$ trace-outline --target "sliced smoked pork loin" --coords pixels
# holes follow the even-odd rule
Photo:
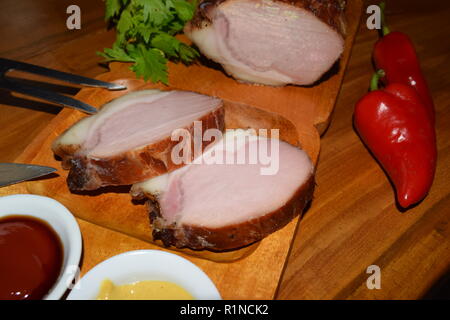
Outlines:
[[[275,139],[257,136],[241,129],[227,132],[222,140],[208,147],[204,153],[192,163],[174,171],[135,185],[131,189],[132,196],[139,199],[148,198],[149,208],[154,240],[161,239],[166,246],[187,247],[195,249],[225,250],[238,248],[259,240],[281,228],[302,212],[307,203],[311,200],[314,188],[314,167],[306,152],[285,142]],[[263,151],[267,158],[261,157],[261,152],[267,145],[269,152]],[[217,160],[216,155],[224,155]]]
[[[173,163],[171,157],[171,150],[179,141],[172,141],[171,136],[175,129],[186,129],[192,133],[194,129],[194,121],[201,121],[202,132],[211,128],[224,130],[224,112],[222,100],[216,98],[187,91],[172,91],[144,90],[127,94],[104,105],[97,114],[84,118],[63,133],[53,144],[52,148],[55,154],[61,157],[63,161],[63,167],[70,170],[67,181],[70,190],[91,190],[110,185],[128,185],[145,180],[172,170],[182,165]],[[210,142],[204,142],[205,146]]]
[[[221,64],[227,73],[240,81],[277,86],[288,84],[309,85],[317,81],[325,72],[329,70],[343,52],[344,44],[345,24],[344,13],[345,1],[341,0],[204,0],[199,4],[193,19],[185,26],[185,33],[198,47],[205,56]]]

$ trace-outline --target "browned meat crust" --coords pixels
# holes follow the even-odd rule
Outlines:
[[[146,180],[156,176],[174,170],[184,164],[173,164],[171,157],[171,150],[179,141],[171,141],[170,135],[164,139],[156,143],[116,155],[113,157],[98,159],[89,158],[82,154],[79,146],[69,145],[71,146],[58,145],[53,149],[54,153],[62,158],[63,164],[63,168],[70,169],[67,181],[68,185],[71,190],[92,190],[97,189],[103,186],[124,185],[128,185]],[[208,114],[198,120],[202,122],[202,130],[203,132],[211,128],[216,128],[222,131],[224,130],[224,111],[223,106]],[[184,129],[188,129],[193,137],[194,125]],[[211,141],[203,141],[203,149],[208,145]]]
[[[188,247],[192,249],[206,249],[218,251],[236,249],[260,240],[272,233],[282,228],[298,215],[300,215],[312,197],[315,185],[314,176],[312,176],[296,191],[291,199],[282,207],[261,217],[238,224],[226,226],[217,229],[186,225],[180,226],[172,225],[168,226],[164,219],[161,216],[158,201],[151,195],[147,195],[149,198],[148,204],[150,217],[153,229],[153,236],[155,240],[162,240],[165,246]],[[136,196],[142,198],[142,194]]]
[[[342,35],[345,35],[346,26],[345,17],[345,12],[346,0],[272,0],[289,4],[312,12],[314,15],[337,31]],[[196,28],[202,28],[205,23],[211,23],[211,10],[215,7],[227,1],[240,1],[238,0],[202,0],[199,4],[193,18],[188,26]]]

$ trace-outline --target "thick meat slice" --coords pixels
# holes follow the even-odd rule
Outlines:
[[[153,226],[153,235],[155,239],[161,239],[166,246],[187,247],[198,249],[224,250],[238,248],[259,240],[284,226],[301,212],[312,196],[314,187],[313,166],[307,154],[302,150],[279,140],[252,135],[240,129],[232,132],[227,132],[224,139],[209,147],[201,157],[196,159],[194,163],[172,172],[132,186],[131,194],[136,198],[149,197],[150,218]]]
[[[203,132],[209,128],[224,129],[224,113],[222,101],[216,98],[185,91],[171,91],[145,90],[131,93],[114,100],[103,107],[98,114],[84,118],[66,131],[55,141],[52,147],[54,153],[63,159],[63,166],[70,171],[68,177],[68,185],[71,190],[91,190],[110,185],[127,185],[146,180],[157,175],[165,173],[182,165],[173,162],[171,158],[172,148],[179,143],[175,138],[173,142],[171,136],[174,131],[181,128],[186,129],[193,135],[195,121],[201,121],[195,125]]]
[[[345,1],[337,0],[235,0],[205,0],[198,6],[194,19],[185,27],[185,33],[199,48],[204,55],[221,64],[226,71],[235,78],[242,81],[276,86],[288,84],[309,85],[317,81],[335,62],[343,51],[344,41],[342,35],[345,29],[343,7]]]

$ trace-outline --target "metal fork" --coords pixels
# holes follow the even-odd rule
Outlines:
[[[90,105],[70,97],[57,93],[27,85],[18,83],[6,76],[6,73],[12,70],[16,70],[20,71],[57,79],[67,82],[80,85],[105,88],[109,90],[121,90],[126,89],[126,87],[118,84],[106,82],[81,76],[55,70],[30,64],[2,58],[0,58],[0,87],[9,90],[49,101],[66,107],[70,107],[79,110],[92,114],[97,112],[97,109]]]

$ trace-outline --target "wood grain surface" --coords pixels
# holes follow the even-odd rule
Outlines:
[[[437,129],[439,157],[435,183],[427,199],[411,210],[401,213],[395,205],[393,190],[383,172],[364,147],[353,130],[351,118],[355,101],[366,92],[372,71],[371,50],[377,38],[376,32],[367,30],[364,20],[360,26],[331,124],[322,140],[320,160],[317,170],[317,188],[312,206],[300,224],[276,295],[277,299],[392,299],[420,298],[449,270],[450,260],[449,225],[450,179],[449,160],[450,120],[448,116],[449,106],[449,80],[447,76],[450,49],[449,36],[450,3],[446,1],[397,0],[388,2],[387,18],[392,29],[407,32],[414,41],[435,100],[437,112]],[[115,33],[104,29],[102,1],[59,1],[55,0],[23,1],[3,0],[2,4],[0,34],[0,56],[43,65],[88,76],[95,76],[105,71],[98,63],[101,59],[92,53],[110,45]],[[31,101],[25,97],[0,91],[0,162],[13,161],[58,112],[60,108],[38,101]],[[118,251],[153,247],[145,242],[79,220],[82,229],[90,232],[83,232],[85,256],[91,258],[83,260],[83,269],[87,269]],[[65,27],[65,8],[74,2],[82,8],[82,30],[69,31]],[[368,290],[366,286],[366,268],[373,264],[379,265],[382,273],[382,290]],[[231,299],[233,290],[241,297],[251,297],[251,291],[240,292],[239,284],[242,279],[237,271],[222,297]],[[278,279],[272,279],[267,288],[255,282],[255,287],[268,298]],[[76,93],[75,89],[57,83],[47,86],[68,93]],[[217,282],[226,273],[228,264],[220,264],[224,267],[210,276]],[[99,248],[95,244],[98,239],[109,239],[110,246]],[[258,268],[249,255],[245,268]],[[206,260],[199,259],[198,264],[201,268]],[[20,192],[22,184],[15,187]],[[269,264],[272,257],[266,257]]]

